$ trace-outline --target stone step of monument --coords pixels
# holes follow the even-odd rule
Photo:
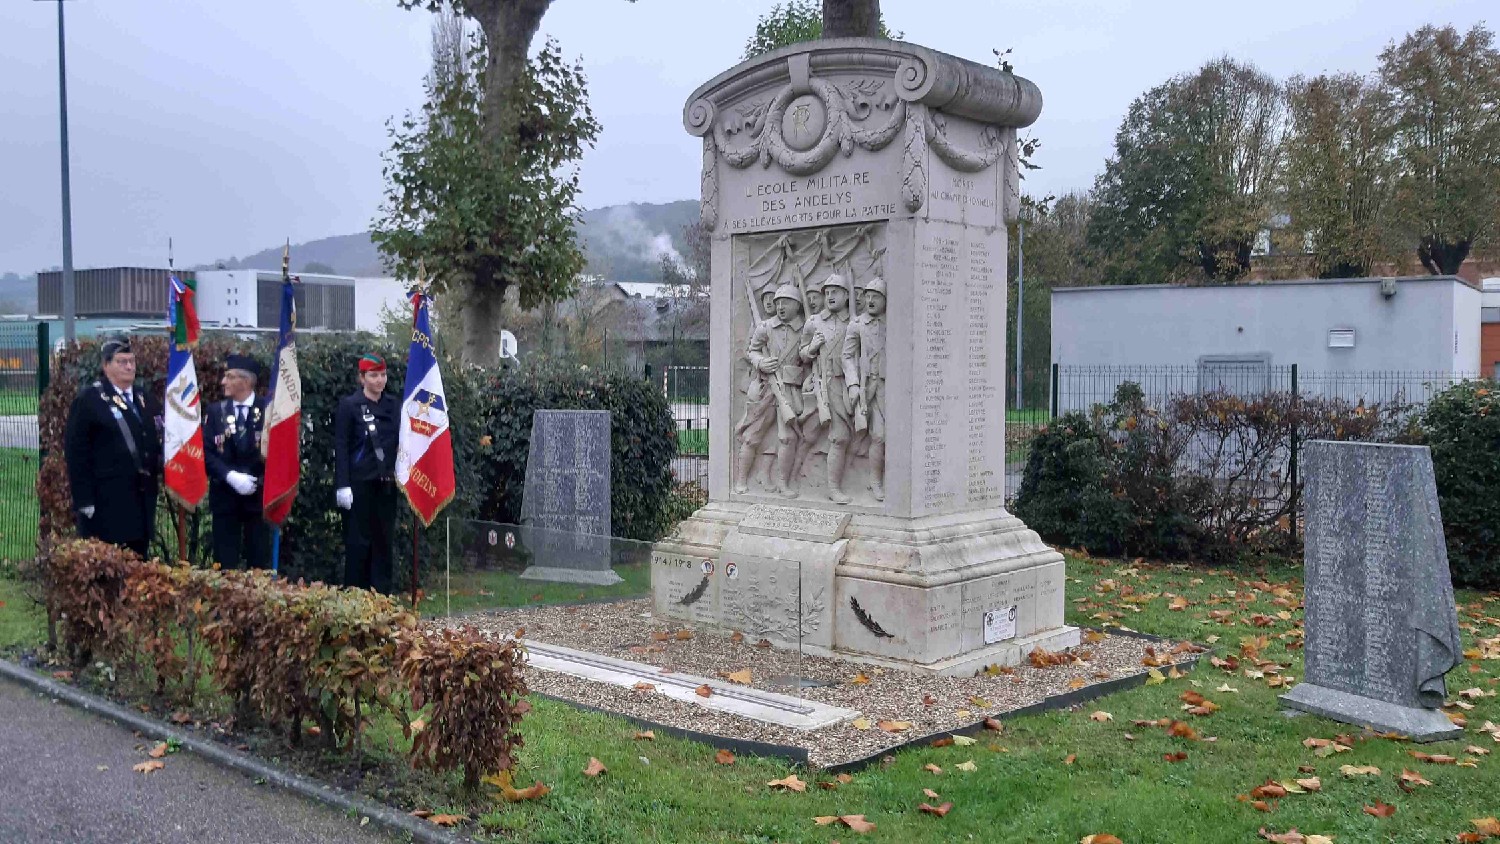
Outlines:
[[[655,666],[531,640],[524,640],[530,666],[593,681],[628,687],[644,682],[652,684],[656,692],[684,702],[781,726],[804,730],[814,730],[852,720],[860,715],[859,711],[837,707],[688,674],[673,672],[665,673]],[[705,684],[713,691],[709,697],[700,696],[696,691]]]

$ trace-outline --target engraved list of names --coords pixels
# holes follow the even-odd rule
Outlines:
[[[1391,509],[1397,492],[1390,489],[1392,462],[1387,453],[1330,452],[1320,463],[1318,475],[1309,478],[1308,491],[1306,662],[1307,680],[1321,686],[1386,701],[1405,702],[1414,696],[1410,665],[1416,656],[1413,637],[1400,631],[1410,630],[1410,600],[1402,589],[1400,561],[1393,559]]]
[[[917,410],[914,427],[917,439],[913,511],[930,514],[1001,506],[1003,499],[1003,399],[1002,384],[1005,289],[996,269],[1004,254],[1003,236],[955,224],[928,222],[918,238],[916,259],[918,363],[914,388]]]

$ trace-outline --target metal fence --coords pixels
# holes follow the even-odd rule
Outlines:
[[[708,484],[709,388],[708,366],[668,366],[662,369],[662,389],[669,403],[677,429],[678,452],[672,463],[673,476],[680,482],[695,483],[706,489]]]
[[[40,461],[37,417],[39,397],[47,382],[49,358],[48,326],[44,323],[0,323],[0,560],[15,561],[31,558],[35,554],[39,511],[36,484]]]
[[[1419,409],[1436,394],[1460,382],[1480,378],[1476,372],[1406,371],[1332,371],[1303,369],[1297,364],[1273,366],[1243,359],[1228,359],[1221,361],[1206,361],[1198,366],[1075,366],[1054,364],[1051,371],[1050,415],[1055,416],[1111,402],[1122,384],[1133,383],[1139,387],[1148,404],[1159,409],[1175,396],[1222,392],[1245,398],[1276,392],[1287,392],[1298,396],[1337,399],[1356,405]]]

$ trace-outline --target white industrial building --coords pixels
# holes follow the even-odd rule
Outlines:
[[[296,289],[299,328],[338,331],[380,331],[382,308],[398,310],[406,306],[403,285],[394,278],[358,278],[345,276],[299,273]],[[280,317],[281,274],[279,270],[216,270],[196,272],[198,313],[206,327],[225,327],[277,328]]]
[[[1370,392],[1400,390],[1403,398],[1415,400],[1422,385],[1480,372],[1481,293],[1454,275],[1425,277],[1279,281],[1219,286],[1148,285],[1057,288],[1051,295],[1051,358],[1064,382],[1071,376],[1092,378],[1087,390],[1067,383],[1060,384],[1058,408],[1064,412],[1109,399],[1114,387],[1101,381],[1137,380],[1131,372],[1149,373],[1158,380],[1156,391],[1284,389],[1293,363],[1305,375],[1299,389],[1338,394],[1351,400],[1384,401],[1393,396]]]

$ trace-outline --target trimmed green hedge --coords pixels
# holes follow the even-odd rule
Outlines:
[[[1500,399],[1500,385],[1493,381],[1463,382],[1440,393],[1426,407],[1422,417],[1423,438],[1431,450],[1451,572],[1456,585],[1489,590],[1500,589]]]
[[[532,415],[535,408],[600,409],[612,411],[612,522],[616,536],[654,541],[671,528],[672,484],[670,462],[675,452],[675,432],[666,398],[654,384],[617,372],[554,364],[496,371],[470,367],[449,359],[441,365],[450,414],[458,493],[440,517],[515,522],[519,518]],[[341,573],[343,541],[339,512],[333,504],[333,421],[338,400],[355,389],[358,356],[372,350],[387,359],[390,377],[388,390],[399,396],[404,384],[406,349],[368,336],[305,334],[298,337],[298,356],[303,392],[302,476],[297,499],[282,538],[281,568],[290,577],[336,581]],[[72,535],[71,503],[62,456],[62,440],[67,410],[79,387],[99,378],[97,340],[86,340],[60,353],[54,364],[55,376],[40,406],[41,447],[49,453],[38,478],[44,541]],[[265,365],[269,381],[274,337],[245,342],[210,334],[200,345],[194,357],[204,401],[218,401],[225,358],[231,351],[252,354]],[[168,349],[162,336],[134,337],[138,383],[160,400],[163,394]],[[445,533],[440,522],[421,534],[419,558],[424,569],[443,570]],[[409,581],[412,517],[402,515],[396,532],[396,585]],[[176,555],[170,517],[163,519],[154,551],[167,559]],[[195,519],[199,563],[205,562],[211,545],[201,537],[209,522],[206,503]]]

